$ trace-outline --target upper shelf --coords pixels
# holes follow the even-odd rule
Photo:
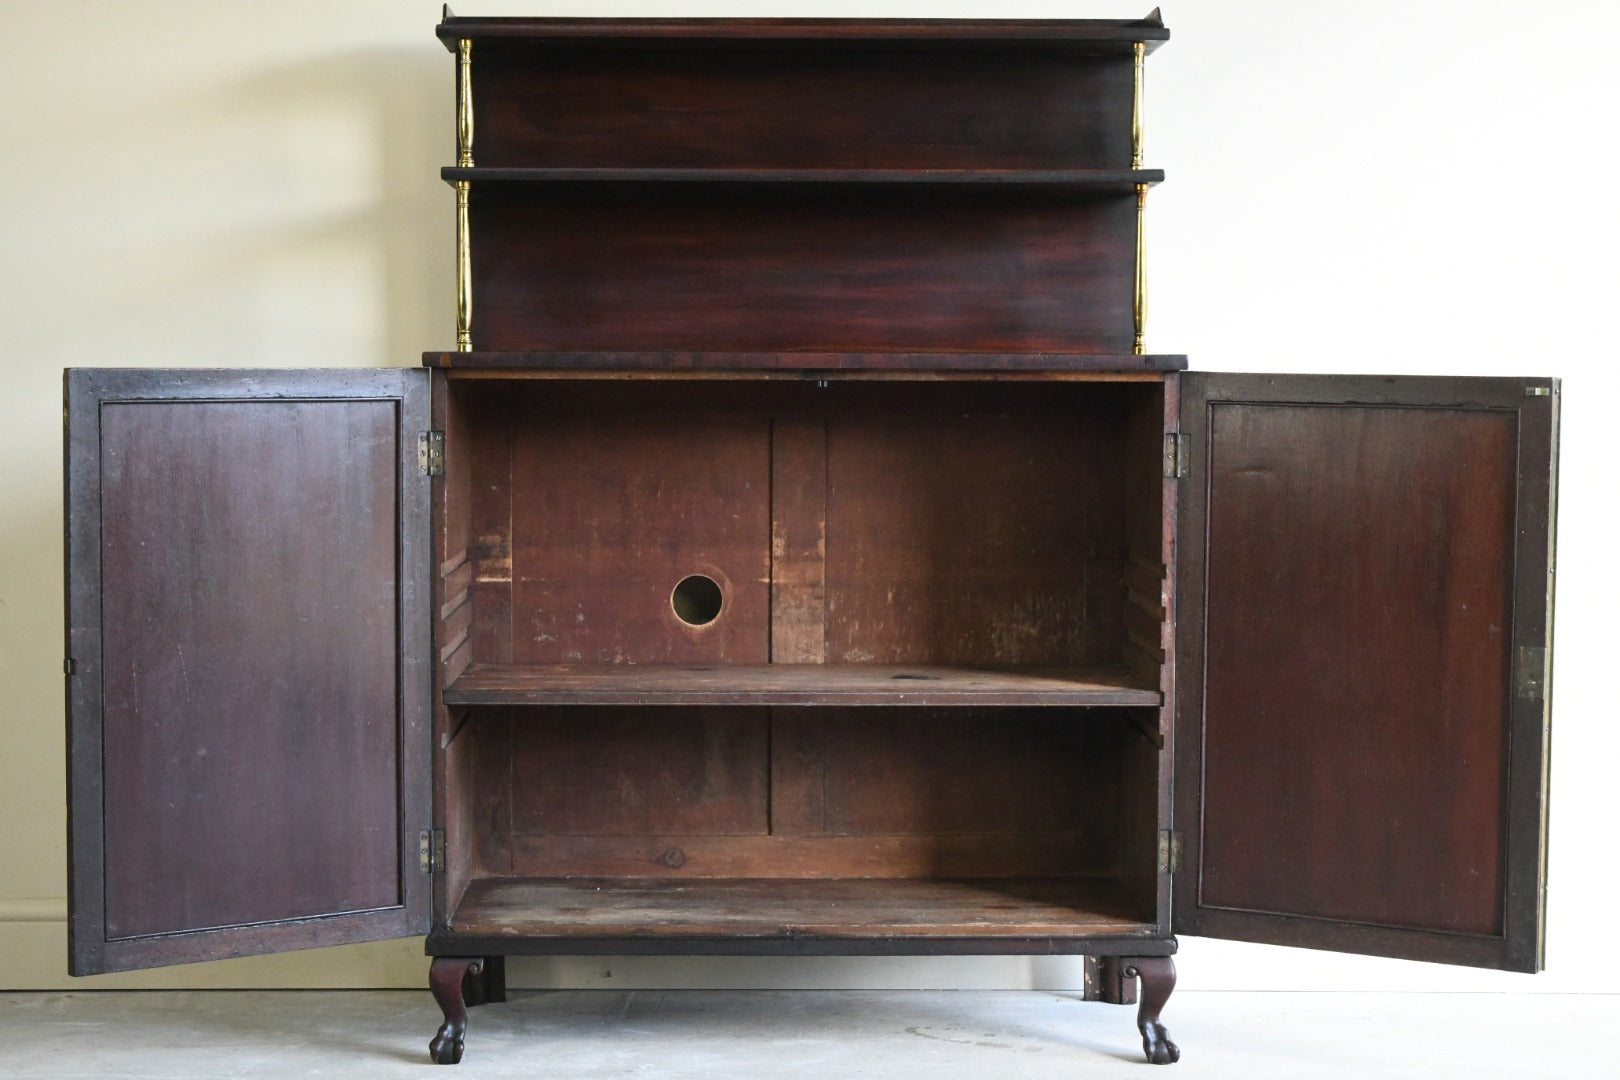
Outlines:
[[[911,377],[982,375],[988,377],[1034,375],[1148,373],[1185,370],[1188,357],[1177,354],[1092,353],[987,353],[816,351],[738,352],[696,351],[612,351],[482,350],[423,352],[423,366],[467,371],[544,372],[567,377],[689,377],[693,376],[778,378]]]
[[[642,183],[738,184],[941,185],[1008,187],[1034,186],[1111,193],[1132,193],[1141,185],[1156,185],[1164,180],[1164,170],[1098,169],[961,169],[937,168],[873,169],[835,168],[655,168],[603,167],[577,168],[477,167],[442,167],[441,176],[447,183],[461,182],[519,184]]]
[[[994,47],[1037,48],[1078,53],[1129,53],[1139,41],[1150,53],[1170,37],[1157,8],[1142,20],[873,19],[723,18],[643,18],[639,19],[458,17],[447,10],[435,32],[448,49],[456,50],[458,40],[504,40],[539,46],[586,43],[598,46],[666,45],[673,41],[721,45],[732,43],[811,46],[829,44],[845,47],[863,44],[887,47]]]
[[[1011,670],[926,666],[789,664],[688,666],[672,665],[478,665],[473,665],[443,692],[447,705],[772,705],[779,706],[854,705],[958,706],[1159,706],[1161,694],[1126,672],[1085,669]]]

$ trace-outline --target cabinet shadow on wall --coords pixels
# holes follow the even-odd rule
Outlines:
[[[171,145],[165,155],[194,164],[197,183],[220,185],[201,194],[220,218],[165,240],[134,289],[159,307],[188,308],[211,295],[226,309],[203,313],[216,332],[233,338],[233,348],[187,359],[199,366],[295,365],[415,367],[424,350],[448,347],[454,336],[454,194],[436,177],[439,167],[452,161],[455,149],[434,136],[453,125],[454,79],[452,59],[429,41],[420,47],[359,50],[263,70],[199,90],[193,86],[160,110],[173,112],[142,137]],[[173,213],[189,213],[182,200]]]

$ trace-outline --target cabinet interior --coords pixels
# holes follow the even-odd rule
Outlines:
[[[1163,385],[1160,381],[996,382],[451,378],[447,379],[439,633],[448,928],[562,936],[746,934],[749,927],[835,927],[840,935],[1040,936],[1142,931],[1155,921],[1161,639]]]

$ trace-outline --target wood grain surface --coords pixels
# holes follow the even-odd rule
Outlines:
[[[388,403],[138,403],[107,404],[102,410],[103,594],[105,673],[108,935],[117,938],[399,904],[396,549],[394,408]]]
[[[1500,933],[1507,732],[1503,690],[1510,677],[1509,621],[1516,430],[1511,413],[1275,405],[1217,405],[1211,415],[1209,565],[1203,898],[1209,904],[1488,934]],[[1263,804],[1272,823],[1263,847],[1228,823],[1254,819]]]
[[[452,705],[886,705],[931,706],[954,705],[1020,705],[1057,706],[1098,705],[1157,706],[1161,696],[1157,688],[1120,669],[1005,669],[867,664],[730,664],[706,667],[649,664],[474,665],[444,691]]]
[[[427,478],[415,470],[416,432],[428,426],[427,381],[422,372],[69,371],[69,649],[84,664],[69,683],[72,969],[84,973],[404,934],[427,925],[426,877],[415,874],[416,832],[429,824],[428,708],[432,595]]]
[[[1191,436],[1193,482],[1182,495],[1179,639],[1177,800],[1191,872],[1178,882],[1176,924],[1187,932],[1522,970],[1539,968],[1545,833],[1545,688],[1521,687],[1519,651],[1545,647],[1557,388],[1540,379],[1183,375],[1183,429]]]
[[[1028,190],[816,186],[783,188],[624,183],[550,188],[542,199],[506,185],[483,185],[472,191],[474,342],[485,350],[585,350],[1086,352],[1129,353],[1132,345],[1136,196]]]
[[[480,167],[564,166],[587,167],[1044,170],[1127,167],[1130,163],[1132,64],[1127,54],[1106,60],[1034,52],[892,49],[880,53],[814,49],[689,47],[654,51],[578,45],[536,62],[530,49],[486,45],[475,60],[476,159]],[[783,124],[785,103],[792,103],[792,124]],[[1012,103],[1041,102],[1040,108],[1009,108]]]
[[[450,923],[456,934],[510,936],[697,936],[784,937],[834,935],[843,937],[1074,936],[1127,933],[1148,929],[1107,881],[1088,879],[1006,879],[993,881],[895,880],[779,880],[633,881],[583,878],[485,879],[473,883]]]

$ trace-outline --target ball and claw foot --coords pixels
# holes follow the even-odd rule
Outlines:
[[[440,1065],[458,1065],[463,1056],[467,1023],[466,987],[469,980],[484,975],[485,961],[477,957],[440,957],[433,961],[429,974],[430,989],[444,1016],[444,1022],[428,1046],[433,1063]]]
[[[1165,1065],[1177,1062],[1180,1057],[1179,1047],[1170,1040],[1167,1030],[1160,1020],[1161,1013],[1175,986],[1176,978],[1174,963],[1169,956],[1124,959],[1120,961],[1120,970],[1124,977],[1139,979],[1137,1026],[1142,1035],[1144,1053],[1151,1064]]]
[[[446,1023],[440,1027],[434,1039],[429,1043],[430,1054],[434,1063],[440,1065],[455,1065],[461,1062],[465,1045],[465,1033],[455,1031],[450,1023]]]
[[[1151,1064],[1160,1065],[1176,1063],[1180,1057],[1179,1047],[1169,1038],[1167,1030],[1162,1023],[1154,1022],[1142,1026],[1144,1053]]]

